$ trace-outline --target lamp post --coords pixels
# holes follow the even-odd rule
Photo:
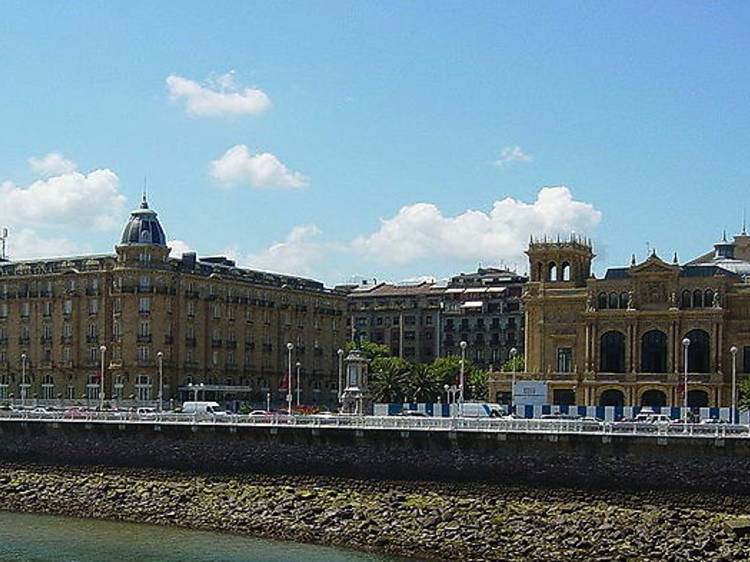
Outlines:
[[[459,392],[459,415],[463,416],[464,393],[465,379],[465,358],[467,345],[467,341],[460,341],[461,355],[460,369]]]
[[[22,407],[25,407],[26,393],[26,365],[27,357],[26,353],[22,353],[21,356],[22,369],[21,392],[21,399]]]
[[[292,413],[292,352],[295,346],[290,342],[286,345],[288,353],[288,372],[287,391],[288,413],[290,416]]]
[[[106,346],[103,345],[99,347],[100,353],[101,362],[100,385],[100,412],[104,410],[105,381],[105,354],[107,350]]]
[[[451,408],[452,403],[455,407],[457,402],[456,398],[459,392],[459,388],[455,385],[450,385],[445,384],[443,387],[446,393],[447,401],[449,409],[449,413],[451,417],[456,417],[457,413],[457,407]]]
[[[195,394],[194,401],[198,402],[199,395],[199,391],[203,389],[204,385],[204,383],[197,384],[189,383],[188,386],[189,391],[191,391],[195,392]]]
[[[686,337],[682,341],[684,352],[684,390],[683,413],[683,418],[684,432],[687,432],[688,410],[688,351],[690,344],[690,339]]]
[[[301,364],[298,360],[295,365],[296,367],[296,404],[298,408],[300,405],[300,394],[301,390],[300,385],[300,374]]]
[[[270,413],[270,408],[271,394],[272,393],[268,392],[266,394],[266,406],[267,404],[266,412],[269,413]]]
[[[338,356],[338,396],[339,408],[342,402],[343,396],[343,360],[344,350],[340,348],[337,352]]]
[[[738,349],[735,345],[730,348],[730,352],[732,356],[732,384],[731,393],[732,391],[731,404],[732,424],[738,423],[736,416],[736,358]]]
[[[514,346],[510,351],[511,369],[512,369],[511,373],[512,377],[511,384],[511,390],[510,413],[512,416],[515,412],[514,395],[515,388],[516,370],[515,359],[517,354],[517,350]]]
[[[163,354],[160,350],[157,354],[158,369],[159,381],[158,404],[158,410],[161,414],[162,410],[163,398]]]

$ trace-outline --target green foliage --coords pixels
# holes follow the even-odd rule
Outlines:
[[[372,360],[388,357],[391,355],[389,346],[366,341],[354,342],[347,342],[344,348],[345,355],[354,349],[359,349],[367,359]]]
[[[410,364],[402,359],[394,357],[380,357],[371,361],[369,368],[369,386],[375,402],[399,402],[404,398],[407,387],[408,374],[410,369]]]
[[[739,396],[738,401],[738,406],[739,410],[744,411],[750,409],[750,378],[745,378],[739,382],[738,387],[738,392]]]
[[[406,384],[407,395],[413,402],[435,402],[442,391],[442,385],[431,365],[419,364],[412,364],[408,371]]]
[[[514,357],[516,358],[509,359],[504,363],[501,369],[504,372],[523,372],[525,369],[525,357],[519,354]]]
[[[486,400],[488,393],[488,386],[489,372],[473,367],[472,368],[467,377],[467,399],[472,400]]]

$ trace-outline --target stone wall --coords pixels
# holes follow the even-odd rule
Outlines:
[[[27,461],[70,464],[88,464],[233,473],[256,472],[275,474],[312,474],[398,480],[427,480],[506,483],[588,488],[637,489],[686,489],[749,494],[750,484],[746,469],[750,455],[750,440],[743,438],[706,438],[610,436],[577,434],[563,435],[509,434],[433,431],[367,430],[283,426],[267,427],[236,427],[217,425],[120,424],[75,422],[1,421],[0,426],[0,461]]]

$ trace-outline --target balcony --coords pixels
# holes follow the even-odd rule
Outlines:
[[[214,348],[221,348],[223,343],[223,340],[219,339],[212,339],[211,342],[211,347]]]
[[[186,346],[189,347],[196,347],[196,338],[194,337],[186,337],[185,340]]]
[[[30,341],[30,338],[27,336],[22,336],[18,338],[18,341],[20,345],[28,345]]]
[[[228,340],[225,345],[227,349],[236,349],[237,347],[237,341],[235,340]]]
[[[99,340],[98,335],[93,335],[89,334],[91,335],[87,335],[86,340],[87,343],[98,343]]]
[[[152,341],[152,335],[150,334],[138,334],[136,339],[138,344],[139,343],[151,343]]]
[[[60,337],[60,342],[64,344],[68,343],[72,343],[73,339],[71,335],[64,335]]]

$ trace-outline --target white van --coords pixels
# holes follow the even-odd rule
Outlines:
[[[499,404],[487,403],[467,402],[463,404],[463,413],[462,417],[473,418],[480,418],[495,417],[499,418],[504,415],[503,408]]]
[[[225,421],[229,419],[229,413],[222,409],[220,405],[216,402],[200,401],[194,401],[192,402],[184,402],[182,406],[182,413],[192,415],[199,419],[211,419],[215,421]]]

